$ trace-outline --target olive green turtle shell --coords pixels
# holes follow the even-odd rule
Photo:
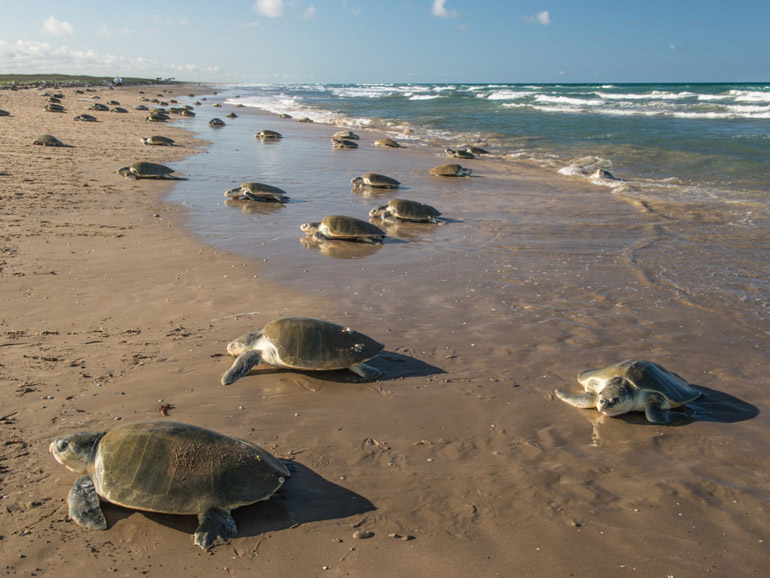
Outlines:
[[[347,239],[363,237],[383,237],[387,234],[382,229],[368,222],[352,217],[341,215],[331,215],[323,218],[320,224],[328,229],[328,235],[334,238],[343,239]]]
[[[405,220],[422,221],[437,217],[441,215],[440,211],[429,205],[415,201],[404,199],[393,199],[388,202],[388,206],[393,212],[396,217]]]
[[[127,424],[115,428],[104,435],[96,446],[88,469],[98,494],[109,502],[136,509],[173,514],[196,514],[213,507],[229,510],[269,498],[290,474],[284,465],[262,448],[248,441],[236,439],[196,426],[164,421],[153,421]]]
[[[263,328],[262,333],[276,350],[277,357],[285,367],[303,370],[325,370],[346,369],[372,358],[379,354],[383,349],[384,345],[357,331],[331,322],[303,317],[289,317],[272,321]]]
[[[586,391],[601,391],[608,381],[617,377],[623,377],[640,390],[654,392],[661,394],[674,406],[685,404],[699,397],[700,392],[680,376],[667,370],[654,362],[643,360],[627,360],[604,368],[584,370],[578,376],[578,380],[584,387]]]

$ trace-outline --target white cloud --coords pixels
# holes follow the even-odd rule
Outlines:
[[[20,41],[10,43],[0,40],[0,60],[3,64],[3,71],[7,73],[49,72],[54,71],[65,74],[80,74],[112,76],[117,74],[150,78],[183,75],[185,80],[201,79],[208,80],[211,76],[221,72],[215,68],[206,68],[193,64],[176,64],[145,59],[141,57],[129,58],[106,54],[100,54],[90,49],[77,50],[64,46],[54,47],[45,42],[33,41]]]
[[[455,9],[447,10],[445,6],[447,0],[434,0],[431,9],[431,14],[437,17],[444,18],[455,18],[459,16],[459,14]]]
[[[316,9],[314,5],[310,5],[304,12],[303,14],[303,18],[307,20],[310,20],[314,18],[316,14]]]
[[[544,10],[534,15],[526,16],[523,19],[527,22],[534,23],[536,22],[544,26],[551,24],[550,14],[548,10]]]
[[[73,35],[73,27],[69,22],[55,20],[52,16],[43,22],[43,30],[47,33],[54,36],[69,36]]]
[[[281,16],[283,12],[283,0],[257,0],[254,6],[255,11],[264,16],[271,18],[276,18]]]

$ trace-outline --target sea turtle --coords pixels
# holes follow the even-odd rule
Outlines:
[[[166,137],[157,135],[153,135],[153,136],[140,139],[141,143],[146,145],[167,146],[172,146],[176,143],[173,139]]]
[[[165,122],[169,120],[169,116],[165,114],[161,113],[152,113],[144,119],[149,122]]]
[[[215,128],[220,128],[224,126],[225,126],[225,122],[220,119],[215,117],[211,119],[208,123],[210,127]]]
[[[332,136],[331,141],[334,149],[354,149],[358,148],[358,144],[351,140],[335,138]]]
[[[53,112],[64,112],[65,110],[63,106],[59,104],[51,103],[52,104],[48,104],[44,107],[46,111]]]
[[[378,173],[368,172],[361,176],[351,179],[351,183],[355,186],[365,186],[379,188],[395,189],[399,187],[401,183],[395,179]]]
[[[391,199],[387,205],[373,208],[369,213],[370,217],[379,217],[386,221],[398,221],[425,222],[437,223],[441,213],[433,207],[419,202],[403,199]]]
[[[97,118],[91,115],[87,114],[82,114],[75,117],[74,118],[75,121],[90,122],[98,122]]]
[[[114,107],[111,109],[111,112],[116,113],[127,113],[128,111],[127,109],[120,107]]]
[[[34,146],[35,145],[62,147],[67,146],[61,141],[52,135],[48,134],[45,134],[37,136],[33,142]]]
[[[179,112],[181,116],[190,117],[195,117],[196,113],[191,110],[187,109],[183,109]]]
[[[226,116],[226,117],[231,118],[236,118],[239,116],[234,112],[229,112]]]
[[[461,177],[472,175],[472,169],[464,168],[458,164],[444,164],[430,169],[429,173],[434,176]]]
[[[449,148],[445,148],[445,153],[449,156],[458,158],[469,159],[474,159],[476,155],[466,150],[457,150]]]
[[[0,117],[5,117],[10,116],[10,114],[9,112],[4,110],[0,110]]]
[[[644,411],[648,421],[658,424],[667,424],[675,416],[670,412],[671,408],[681,406],[699,397],[700,392],[684,379],[653,362],[642,360],[627,360],[604,368],[584,370],[577,376],[586,391],[582,394],[570,394],[560,390],[554,391],[558,398],[576,407],[585,408],[595,408],[605,415],[616,416],[632,411]]]
[[[143,161],[135,162],[128,166],[120,168],[115,171],[126,178],[135,179],[177,179],[178,177],[172,175],[174,170],[166,166],[155,163]]]
[[[405,147],[393,139],[386,137],[378,139],[374,142],[374,146],[386,147],[395,148],[405,148]]]
[[[287,113],[281,113],[279,116],[279,118],[284,119],[289,119],[293,118],[292,115],[291,115]]]
[[[333,240],[341,240],[356,241],[368,243],[381,243],[386,235],[385,231],[370,223],[353,217],[338,215],[325,216],[320,222],[311,222],[301,225],[301,230],[318,241]]]
[[[297,119],[296,118],[297,122],[306,123],[312,123],[314,122],[311,118],[307,117],[302,117]]]
[[[384,345],[352,329],[326,321],[302,317],[289,317],[271,321],[259,331],[241,336],[228,344],[226,351],[237,359],[222,378],[223,385],[229,385],[245,375],[261,361],[276,367],[310,371],[348,369],[368,381],[376,379],[382,375],[382,371],[363,363],[381,353]]]
[[[477,156],[491,154],[489,151],[477,146],[471,145],[464,145],[464,149],[468,151]]]
[[[88,107],[88,110],[101,111],[108,111],[109,109],[110,108],[106,105],[101,103],[95,103]]]
[[[149,109],[147,106],[143,105],[138,105],[134,107],[135,110],[140,111],[148,111]]]
[[[282,134],[276,131],[266,129],[254,134],[254,138],[260,140],[276,140],[282,138]]]
[[[87,529],[106,530],[107,523],[99,504],[99,499],[128,508],[167,514],[198,515],[199,525],[194,534],[194,543],[207,550],[219,542],[226,543],[237,534],[237,528],[230,513],[233,509],[270,498],[290,475],[286,466],[264,449],[249,441],[237,439],[193,425],[163,421],[148,421],[121,425],[107,432],[78,432],[54,440],[49,448],[55,459],[70,470],[83,475],[75,481],[68,498],[70,518]]]
[[[347,131],[339,131],[333,134],[332,138],[350,140],[359,140],[359,136],[348,129]]]
[[[253,201],[258,201],[262,202],[273,201],[284,203],[290,200],[285,191],[277,187],[257,182],[245,182],[238,187],[225,191],[225,196],[231,198],[239,199],[240,198],[246,198]]]
[[[212,105],[212,106],[218,108],[222,107],[222,104],[220,103],[215,103],[213,104]]]

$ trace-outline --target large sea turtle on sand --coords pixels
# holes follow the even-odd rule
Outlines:
[[[369,213],[370,217],[378,217],[386,221],[394,222],[399,221],[439,223],[438,218],[441,213],[436,208],[420,202],[403,199],[392,199],[386,205],[373,208]]]
[[[290,200],[285,191],[277,187],[257,182],[245,182],[238,187],[225,191],[225,196],[235,199],[248,199],[253,201],[264,202],[274,201],[284,203]]]
[[[399,188],[401,183],[395,179],[378,173],[368,172],[361,176],[351,179],[351,183],[355,186],[364,186],[378,188],[394,189]]]
[[[370,223],[353,217],[341,215],[325,216],[320,222],[311,222],[305,223],[300,227],[302,231],[311,236],[317,241],[336,240],[355,241],[369,243],[381,243],[386,235],[385,231]]]
[[[83,475],[77,479],[69,494],[69,516],[80,525],[90,529],[103,530],[108,526],[99,504],[100,499],[128,508],[168,514],[196,514],[200,523],[194,535],[194,543],[207,550],[218,542],[226,543],[238,533],[230,511],[236,508],[267,499],[275,493],[290,474],[285,465],[262,448],[251,442],[232,438],[197,426],[164,421],[150,421],[121,425],[107,432],[79,432],[55,439],[49,448],[55,459],[69,469]]]
[[[669,410],[683,405],[699,397],[700,392],[684,379],[653,362],[642,360],[627,360],[604,368],[585,370],[578,375],[578,380],[586,391],[582,394],[570,394],[560,390],[554,391],[558,398],[576,407],[583,408],[595,408],[606,416],[615,416],[634,411],[644,411],[648,421],[658,424],[667,424],[676,416]]]
[[[50,146],[59,147],[65,147],[66,145],[60,140],[54,136],[49,134],[44,134],[36,137],[33,142],[34,145]]]
[[[176,143],[173,139],[166,137],[158,135],[153,135],[153,136],[140,139],[142,144],[146,145],[163,146],[172,146]]]
[[[145,161],[137,161],[128,166],[120,168],[114,171],[128,179],[178,179],[172,174],[174,170],[164,165]]]
[[[358,148],[358,144],[352,140],[336,138],[332,136],[331,141],[334,149],[354,149]]]
[[[359,140],[359,136],[350,130],[344,131],[339,131],[333,134],[332,138],[347,140]]]
[[[435,167],[429,170],[429,174],[435,176],[458,177],[464,177],[472,174],[472,169],[462,167],[461,165],[452,163],[453,164],[446,164]]]
[[[377,379],[383,373],[364,362],[378,355],[385,346],[367,336],[347,327],[326,321],[302,317],[289,317],[271,321],[259,331],[241,336],[228,344],[226,351],[237,359],[222,378],[223,385],[230,385],[245,375],[261,361],[276,367],[291,369],[316,371],[348,369],[368,381]]]

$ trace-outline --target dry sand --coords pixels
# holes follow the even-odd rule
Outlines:
[[[98,90],[103,102],[113,97],[131,111],[127,114],[97,113],[100,123],[72,122],[87,104],[69,88],[65,114],[46,113],[38,90],[0,92],[0,107],[13,114],[0,120],[0,212],[2,232],[0,263],[0,379],[2,383],[0,557],[6,575],[67,577],[81,575],[294,576],[763,576],[770,564],[767,386],[767,332],[741,324],[739,318],[677,299],[639,270],[639,260],[653,261],[650,241],[665,227],[653,213],[607,196],[600,200],[588,184],[559,185],[511,173],[502,162],[486,164],[486,179],[466,187],[506,186],[519,220],[515,229],[496,224],[499,196],[481,197],[460,219],[436,232],[449,253],[417,264],[390,256],[387,270],[369,271],[357,260],[319,261],[312,278],[287,287],[265,280],[263,264],[201,244],[185,227],[185,209],[162,201],[170,183],[124,180],[112,171],[139,158],[167,163],[204,150],[205,144],[177,127],[147,124],[134,108],[138,89]],[[75,478],[48,454],[49,441],[63,433],[147,419],[173,419],[252,440],[297,465],[293,476],[272,500],[234,511],[240,537],[206,553],[192,543],[195,518],[146,514],[106,505],[108,531],[86,531],[67,518],[66,496]],[[346,371],[314,375],[262,367],[229,388],[218,383],[230,360],[224,354],[227,341],[276,317],[297,314],[343,320],[386,344],[386,352],[372,363],[386,372],[381,382],[360,385]],[[569,407],[552,397],[555,386],[576,391],[578,370],[628,357],[653,358],[703,388],[693,422],[653,427],[637,415],[615,420]],[[179,148],[145,147],[138,140],[153,133],[176,138]],[[72,148],[41,148],[30,143],[39,133],[53,133]],[[478,254],[452,253],[452,243],[478,243]],[[157,411],[162,402],[173,406],[166,418]],[[358,529],[374,534],[366,540],[352,537]],[[175,86],[181,94],[201,89]]]

